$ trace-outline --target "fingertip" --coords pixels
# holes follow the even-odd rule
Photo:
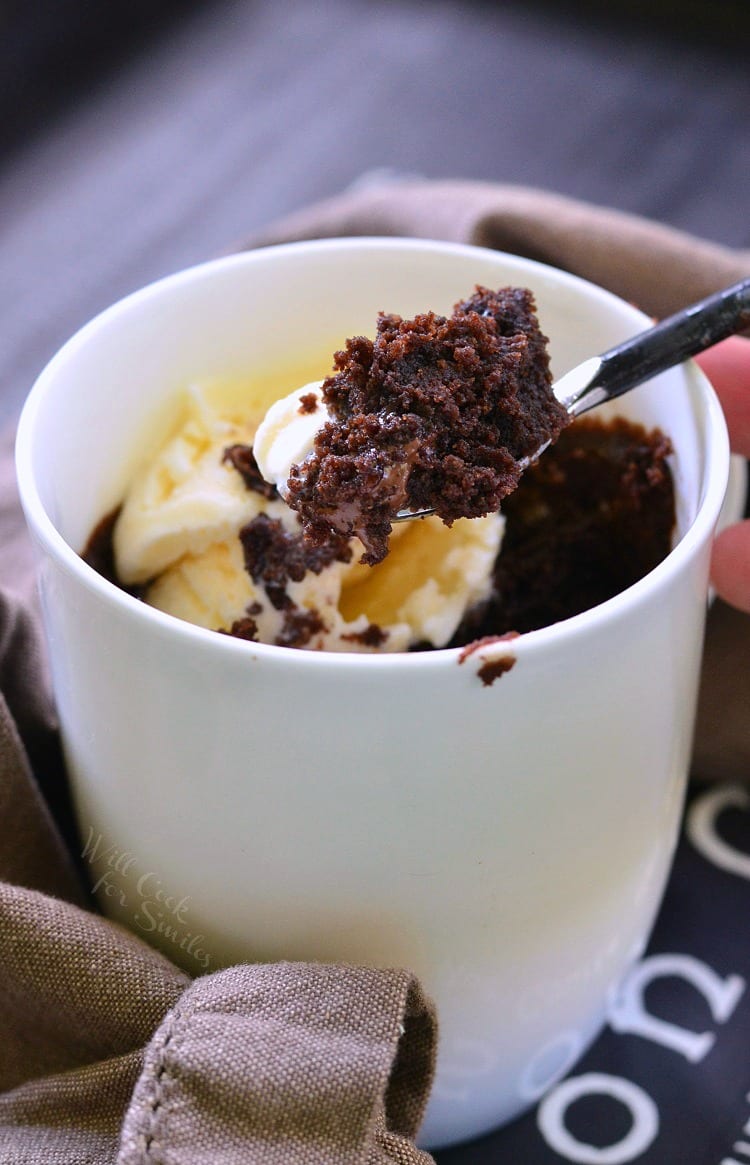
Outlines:
[[[708,349],[695,358],[712,384],[721,401],[726,418],[733,450],[746,456],[750,456],[750,340],[735,335]]]
[[[731,605],[750,614],[750,520],[746,520],[729,527],[717,536],[713,547],[711,567],[711,580],[719,596]]]

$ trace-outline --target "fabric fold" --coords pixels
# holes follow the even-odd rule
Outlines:
[[[179,1161],[181,1165],[290,1165],[345,1165],[385,1161],[427,1162],[431,1159],[411,1144],[426,1102],[433,1069],[435,1040],[434,1014],[415,980],[405,972],[314,964],[282,963],[273,965],[237,966],[196,980],[165,1019],[150,1042],[124,1123],[117,1165],[164,1165]]]
[[[374,235],[402,235],[474,244],[517,254],[556,266],[596,282],[655,316],[662,316],[750,274],[750,251],[736,251],[655,222],[611,208],[596,206],[537,188],[472,181],[399,181],[341,195],[283,218],[246,245],[251,246],[322,237]]]
[[[436,1016],[417,981],[407,971],[296,963],[234,967],[192,981],[164,957],[118,925],[64,901],[6,885],[0,886],[0,1008],[4,1037],[0,1057],[0,1164],[119,1165],[344,1165],[395,1161],[407,1165],[428,1165],[431,1158],[412,1144],[429,1095],[436,1053]]]
[[[0,592],[0,882],[45,891],[81,903],[84,895],[74,862],[59,828],[72,840],[72,819],[55,720],[46,690],[40,630],[27,607],[12,594]]]

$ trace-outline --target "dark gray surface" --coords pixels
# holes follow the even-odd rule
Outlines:
[[[364,0],[291,0],[283,5],[235,0],[193,9],[13,152],[4,156],[0,170],[0,420],[16,412],[34,377],[58,345],[85,320],[118,297],[155,277],[216,254],[288,210],[339,191],[366,172],[383,168],[433,177],[469,177],[535,185],[644,214],[732,245],[750,245],[747,197],[750,175],[750,124],[747,62],[725,37],[685,37],[678,18],[636,27],[618,18],[584,14],[587,8],[520,3],[368,3]]]

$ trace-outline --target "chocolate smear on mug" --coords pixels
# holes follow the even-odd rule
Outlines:
[[[483,661],[477,672],[484,686],[491,686],[498,677],[510,671],[516,662],[516,657],[508,653],[493,659]],[[499,635],[486,635],[466,645],[460,653],[458,659],[459,665],[463,664],[468,658],[478,651],[486,647],[511,641],[519,637],[519,632],[510,631]]]
[[[512,655],[506,655],[496,659],[485,661],[478,669],[477,674],[484,686],[492,686],[495,680],[512,669],[516,662],[516,657]]]

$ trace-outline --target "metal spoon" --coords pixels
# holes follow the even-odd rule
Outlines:
[[[750,327],[750,277],[745,279],[682,310],[600,355],[587,359],[562,376],[553,386],[553,394],[573,419],[593,408],[620,395],[728,337]],[[416,511],[402,510],[396,516],[396,521],[425,516],[434,512],[431,508]],[[520,462],[523,470],[535,462],[549,445],[549,440],[533,454]]]

